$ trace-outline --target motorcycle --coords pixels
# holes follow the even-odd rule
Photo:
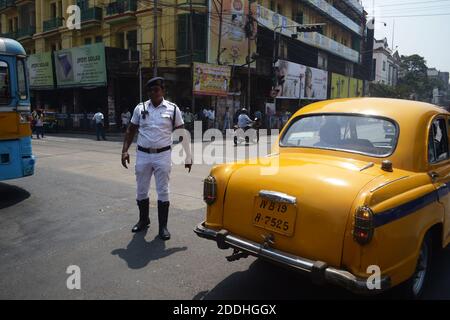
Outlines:
[[[261,119],[257,118],[255,118],[253,122],[248,126],[244,128],[240,128],[236,125],[235,124],[233,128],[234,130],[234,138],[233,136],[235,146],[244,142],[247,144],[251,143],[250,142],[254,143],[258,143],[259,141],[259,129],[261,126]],[[256,133],[256,134],[247,135],[246,132],[250,129],[254,129]]]

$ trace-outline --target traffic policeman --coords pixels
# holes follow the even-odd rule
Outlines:
[[[184,124],[180,110],[175,104],[164,99],[164,79],[159,76],[148,81],[146,86],[150,100],[135,106],[130,125],[127,129],[123,145],[121,162],[125,169],[130,162],[130,157],[128,150],[132,143],[136,132],[138,132],[135,172],[137,185],[137,203],[139,210],[139,222],[132,228],[132,232],[139,232],[145,229],[150,225],[149,212],[149,192],[151,177],[155,178],[158,200],[159,237],[163,240],[170,240],[170,234],[167,227],[169,208],[169,182],[172,162],[171,158],[172,132],[176,129],[184,128]],[[189,140],[184,132],[182,142],[186,154],[185,167],[191,172],[192,163]]]

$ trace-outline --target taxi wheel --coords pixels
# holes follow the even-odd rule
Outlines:
[[[416,269],[412,277],[401,286],[401,296],[407,299],[420,299],[423,293],[427,283],[429,277],[431,264],[432,244],[431,237],[428,233],[425,237],[420,250],[417,262]]]

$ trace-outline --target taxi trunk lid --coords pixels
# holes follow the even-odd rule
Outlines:
[[[322,157],[315,159],[309,156],[302,157],[287,155],[278,156],[279,165],[276,173],[268,175],[262,173],[262,165],[246,165],[235,170],[230,179],[227,187],[224,204],[223,227],[231,233],[259,243],[266,241],[268,236],[274,237],[270,247],[312,260],[321,260],[333,266],[340,266],[344,234],[353,202],[363,187],[382,173],[377,169],[360,170],[367,166],[367,162],[334,158],[325,159]],[[295,204],[289,204],[289,199],[295,199]],[[281,195],[282,199],[277,201],[277,197]],[[271,206],[274,212],[269,212]]]

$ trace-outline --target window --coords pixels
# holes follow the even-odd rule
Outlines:
[[[293,19],[294,21],[300,24],[303,24],[303,14],[304,16],[303,12],[299,11],[294,15]]]
[[[304,117],[300,117],[294,121],[283,136],[280,143],[280,147],[298,147],[324,149],[331,149],[340,151],[364,154],[377,157],[386,157],[393,153],[398,140],[398,130],[393,121],[386,119],[376,117],[341,114],[333,115],[313,115]]]
[[[125,48],[124,37],[124,33],[122,32],[120,32],[116,34],[116,46],[117,48],[121,48],[123,49]]]
[[[133,31],[128,31],[126,35],[127,39],[127,49],[131,49],[132,50],[137,51],[137,30],[131,30]]]
[[[10,87],[9,78],[10,80],[8,64],[4,61],[0,61],[0,105],[8,105],[10,102],[11,97],[10,92]]]
[[[323,53],[324,52],[319,52],[318,55],[318,68],[325,70],[327,70],[327,64],[328,60],[327,58],[327,54]]]
[[[270,2],[270,9],[271,11],[275,11],[275,6],[276,8],[275,2],[276,1],[272,0]]]
[[[57,13],[56,3],[51,3],[50,6],[50,10],[51,18],[56,18],[56,11]]]
[[[22,59],[18,59],[17,62],[17,68],[18,88],[19,97],[22,101],[23,100],[27,99],[28,94],[27,91],[25,67],[25,61]]]
[[[383,65],[382,70],[385,71],[386,71],[386,63],[387,62],[383,61]]]
[[[430,129],[429,135],[428,148],[428,157],[429,163],[436,163],[445,160],[449,159],[448,144],[448,138],[447,133],[446,124],[444,119],[438,119],[434,120]]]

